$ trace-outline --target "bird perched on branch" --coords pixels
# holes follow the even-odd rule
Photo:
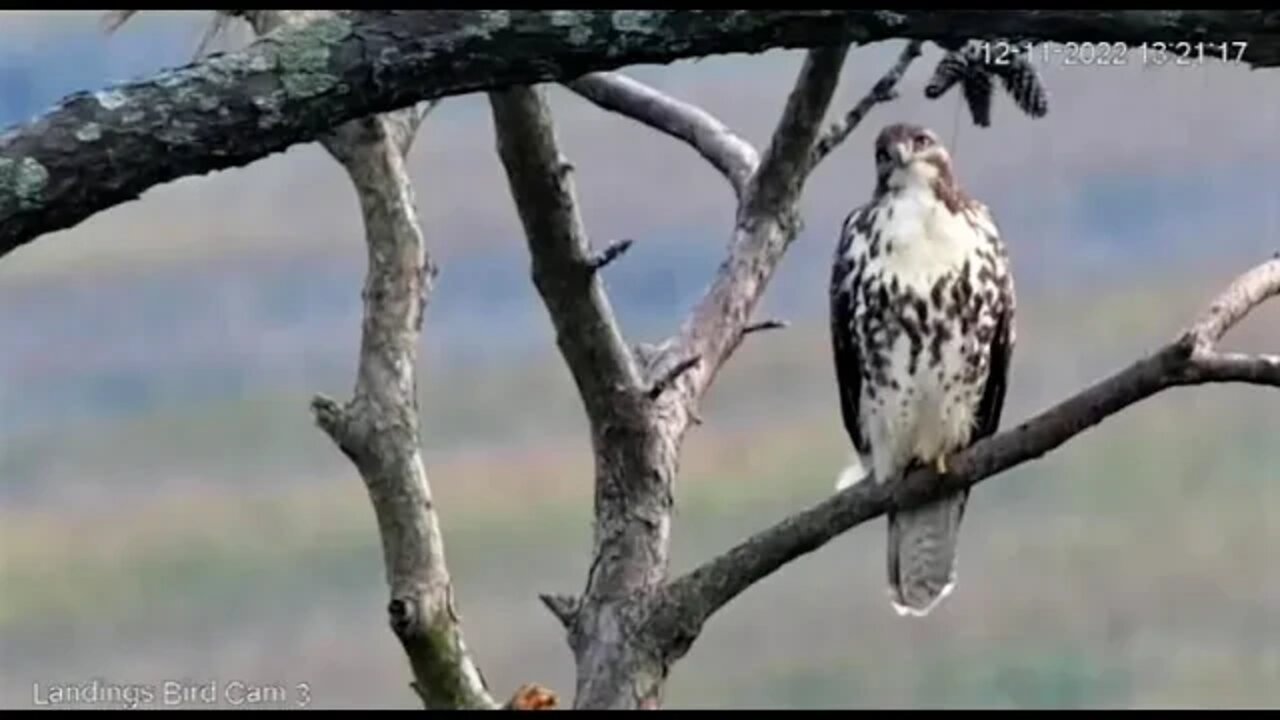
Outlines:
[[[877,482],[896,481],[923,464],[946,474],[948,456],[995,432],[1000,420],[1014,340],[1014,285],[1005,248],[987,207],[966,194],[957,180],[950,155],[932,130],[909,124],[892,124],[880,131],[874,146],[877,183],[871,200],[847,215],[839,236],[830,283],[831,336],[843,423],[856,451],[852,464],[839,476],[837,490],[873,475]],[[888,514],[887,570],[892,602],[899,615],[927,615],[954,586],[958,534],[968,495],[967,489],[922,506]]]

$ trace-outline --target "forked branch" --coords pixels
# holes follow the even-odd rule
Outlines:
[[[774,269],[799,226],[793,207],[809,174],[823,158],[848,137],[875,105],[894,98],[896,86],[913,60],[920,55],[921,41],[909,41],[897,60],[854,107],[818,139],[818,131],[829,106],[849,47],[842,45],[809,51],[763,162],[755,148],[706,111],[617,72],[597,72],[566,84],[570,89],[604,109],[615,112],[690,144],[729,179],[739,198],[738,220],[728,254],[709,290],[695,308],[676,342],[666,343],[667,351],[680,353],[682,359],[702,357],[698,373],[688,373],[691,379],[684,405],[690,421],[696,420],[696,401],[743,335],[786,326],[777,321],[750,322],[748,318]],[[691,365],[674,376],[677,380]]]
[[[600,73],[569,84],[580,95],[694,146],[729,179],[738,196],[738,208],[725,262],[676,335],[654,346],[638,345],[633,355],[623,345],[595,271],[622,251],[592,254],[581,226],[544,99],[527,87],[490,94],[499,149],[532,254],[534,279],[557,331],[557,342],[576,380],[590,420],[596,464],[594,548],[586,588],[580,598],[545,594],[541,600],[566,627],[579,669],[575,707],[621,708],[658,706],[668,667],[680,654],[652,641],[662,635],[650,625],[666,582],[674,485],[681,441],[690,423],[699,423],[696,405],[718,370],[746,334],[784,326],[778,321],[751,322],[751,315],[782,256],[800,228],[796,206],[812,165],[810,159],[849,48],[841,45],[809,50],[763,157],[709,114],[615,73]]]
[[[669,435],[653,415],[655,399],[648,363],[641,367],[617,327],[578,213],[573,188],[557,143],[550,111],[541,92],[523,85],[489,94],[499,152],[532,255],[533,279],[556,329],[557,344],[575,380],[589,420],[595,457],[595,516],[591,567],[581,599],[544,595],[543,602],[566,626],[578,669],[574,707],[627,708],[658,702],[663,670],[635,639],[642,631],[642,615],[630,598],[648,596],[665,578],[669,548],[670,480],[675,471]]]
[[[446,562],[439,521],[421,454],[417,400],[416,349],[425,307],[436,273],[420,231],[404,159],[417,121],[403,112],[389,116],[376,116],[343,125],[323,141],[326,149],[345,166],[357,191],[365,222],[368,263],[362,338],[353,399],[343,405],[320,395],[311,403],[317,424],[354,463],[365,483],[377,517],[391,598],[387,607],[391,628],[404,646],[415,678],[413,686],[428,708],[490,708],[496,706],[464,642]]]
[[[361,344],[353,398],[344,405],[320,395],[311,402],[315,422],[354,464],[365,483],[380,531],[390,598],[387,607],[390,627],[406,651],[414,678],[410,685],[427,709],[490,709],[497,706],[466,646],[455,603],[438,516],[420,449],[420,424],[417,400],[416,352],[426,307],[437,272],[421,231],[405,161],[420,126],[434,102],[343,123],[319,138],[323,147],[344,167],[356,191],[363,217],[368,259]],[[332,11],[254,11],[244,16],[260,36],[282,27],[300,28],[333,17]]]
[[[1210,383],[1241,382],[1280,388],[1280,355],[1251,355],[1218,352],[1214,346],[1226,331],[1266,299],[1280,295],[1280,259],[1270,260],[1237,279],[1183,334],[1159,350],[1016,427],[979,442],[950,460],[950,472],[940,477],[932,468],[915,471],[895,487],[868,479],[757,534],[668,585],[662,625],[670,633],[696,634],[709,617],[741,592],[798,557],[816,550],[845,531],[890,511],[910,508],[975,484],[1022,463],[1039,458],[1126,407],[1171,387]]]

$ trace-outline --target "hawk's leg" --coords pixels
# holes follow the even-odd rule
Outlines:
[[[934,467],[936,471],[939,475],[946,475],[948,472],[948,468],[946,458],[946,453],[942,453],[937,456],[935,460]]]

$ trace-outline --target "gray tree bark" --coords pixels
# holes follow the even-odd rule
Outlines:
[[[446,561],[442,534],[420,448],[420,424],[417,396],[417,346],[437,269],[425,245],[405,160],[430,104],[353,120],[320,137],[321,144],[346,171],[359,199],[368,248],[361,344],[353,398],[344,404],[319,395],[311,403],[316,423],[353,463],[363,479],[377,518],[390,594],[387,610],[390,626],[406,651],[414,679],[411,685],[427,709],[492,709],[497,707],[464,642]],[[283,27],[301,27],[333,16],[329,11],[284,11],[246,11],[246,18],[261,36]]]
[[[687,57],[906,38],[947,42],[1012,37],[1027,40],[1140,42],[1144,40],[1234,42],[1229,59],[1258,67],[1280,65],[1280,11],[1090,11],[1068,10],[952,11],[782,10],[754,11],[568,11],[438,10],[345,12],[298,28],[283,28],[240,52],[220,55],[140,81],[69,96],[51,110],[0,135],[0,257],[45,233],[71,227],[97,212],[135,198],[149,187],[187,176],[243,165],[317,136],[351,120],[406,107],[420,101],[517,84],[571,80],[591,72],[640,63],[663,63]]]

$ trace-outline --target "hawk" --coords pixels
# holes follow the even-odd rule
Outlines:
[[[843,423],[856,453],[836,484],[838,491],[872,474],[877,482],[896,481],[919,466],[930,465],[945,475],[946,457],[995,432],[1000,421],[1014,342],[1015,293],[1007,253],[988,208],[966,194],[957,181],[949,153],[931,129],[897,122],[882,129],[875,142],[876,187],[870,201],[848,214],[842,226],[833,263],[830,287],[831,340]],[[899,615],[924,616],[954,588],[958,532],[968,496],[968,489],[914,509],[888,513],[887,573],[892,605]]]

